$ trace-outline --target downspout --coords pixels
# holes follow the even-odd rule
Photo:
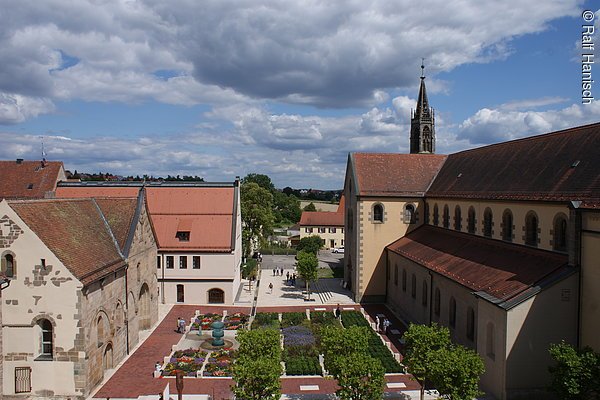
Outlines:
[[[161,271],[162,275],[161,282],[161,296],[162,304],[165,304],[165,255],[161,253]]]
[[[130,354],[129,341],[129,327],[128,323],[129,319],[129,314],[128,293],[128,264],[126,264],[125,267],[125,301],[127,313],[125,320],[126,334],[126,354],[128,355]]]

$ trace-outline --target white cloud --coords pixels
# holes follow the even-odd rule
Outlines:
[[[0,93],[0,124],[16,124],[24,121],[29,118],[34,117],[40,114],[52,112],[55,108],[53,103],[49,99],[25,96],[17,94]]]

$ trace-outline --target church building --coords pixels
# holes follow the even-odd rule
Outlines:
[[[407,323],[428,324],[434,322],[449,328],[454,341],[476,350],[484,360],[486,371],[481,380],[481,388],[498,399],[509,399],[524,393],[541,393],[549,383],[549,345],[563,340],[574,345],[589,345],[600,351],[598,338],[600,297],[593,288],[600,282],[600,124],[594,124],[472,149],[448,155],[435,155],[435,115],[429,105],[422,74],[417,106],[412,116],[410,135],[410,154],[353,153],[349,155],[345,180],[345,279],[358,302],[383,302]]]

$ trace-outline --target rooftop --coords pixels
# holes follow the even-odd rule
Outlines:
[[[49,192],[53,192],[56,188],[57,182],[64,177],[63,166],[62,162],[26,161],[19,159],[14,161],[0,161],[0,200],[4,198],[9,199],[22,199],[45,198]]]

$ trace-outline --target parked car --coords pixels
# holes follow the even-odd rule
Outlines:
[[[332,252],[335,253],[344,253],[344,248],[343,246],[341,247],[334,248]]]

